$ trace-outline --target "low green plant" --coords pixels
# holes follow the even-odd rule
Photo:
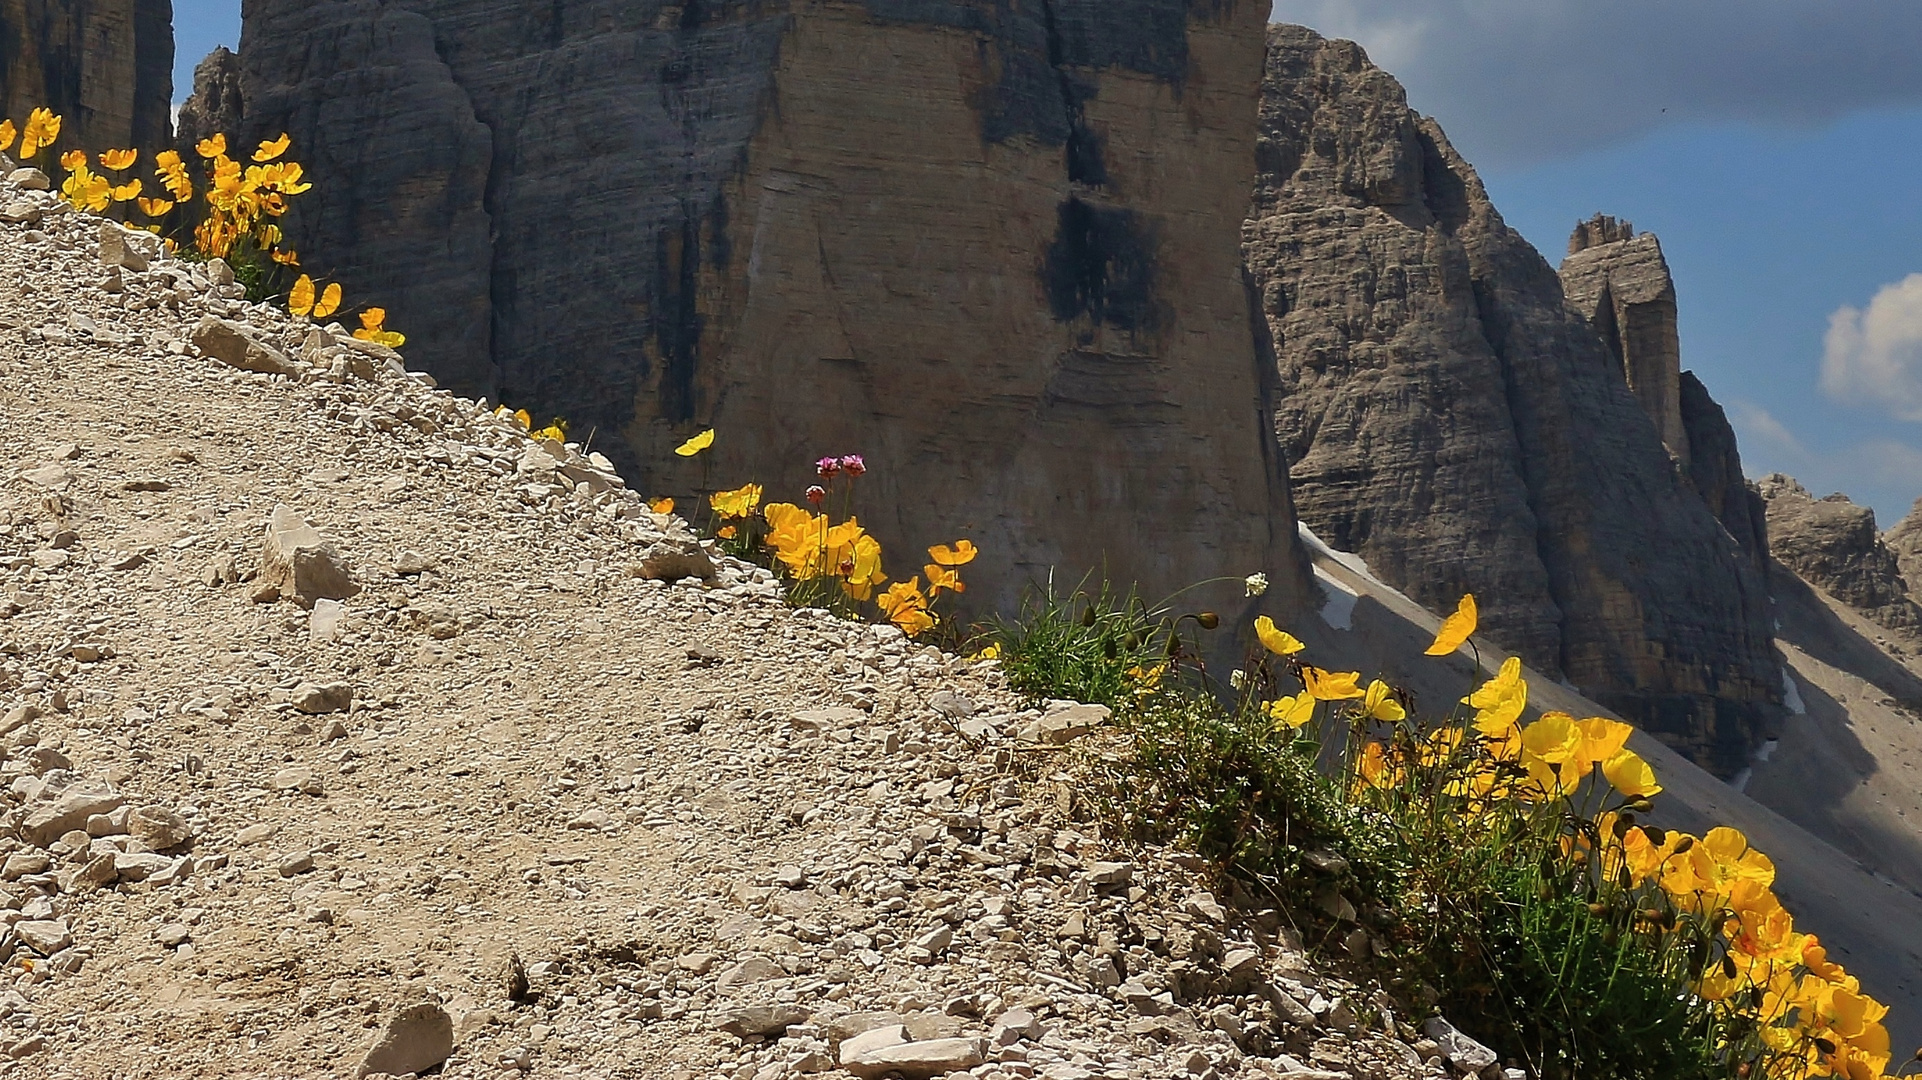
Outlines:
[[[1022,620],[992,631],[1010,684],[1032,697],[1071,696],[1114,707],[1118,732],[1081,757],[1091,809],[1121,835],[1188,847],[1237,888],[1279,899],[1308,944],[1324,948],[1419,1007],[1433,1006],[1540,1080],[1797,1080],[1815,1076],[1882,1077],[1889,1061],[1885,1010],[1793,923],[1771,890],[1775,869],[1736,829],[1716,828],[1699,839],[1643,823],[1660,786],[1651,768],[1626,745],[1632,728],[1616,720],[1550,712],[1523,725],[1528,688],[1513,658],[1444,717],[1411,717],[1409,695],[1383,682],[1306,663],[1304,644],[1261,617],[1243,664],[1222,688],[1198,662],[1206,649],[1165,604],[1149,608],[1106,587],[1031,602]],[[1444,657],[1465,644],[1476,626],[1473,597],[1466,598],[1427,652]]]

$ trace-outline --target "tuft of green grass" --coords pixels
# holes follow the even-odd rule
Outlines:
[[[999,648],[1001,667],[1011,688],[1036,702],[1055,697],[1117,708],[1137,690],[1139,680],[1128,672],[1148,669],[1165,658],[1170,630],[1165,612],[1148,608],[1132,591],[1122,596],[1105,584],[1093,594],[1080,587],[1064,596],[1057,593],[1051,579],[1047,586],[1026,596],[1019,614],[1012,620],[997,619],[982,637]]]

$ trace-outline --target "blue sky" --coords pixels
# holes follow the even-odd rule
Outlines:
[[[240,24],[240,0],[174,0],[175,38],[174,98],[177,105],[191,93],[193,69],[216,45],[224,45],[237,50]]]
[[[1820,494],[1838,490],[1875,509],[1884,528],[1898,520],[1922,492],[1922,276],[1922,214],[1922,21],[1922,3],[1910,0],[1397,0],[1276,0],[1276,16],[1359,41],[1409,88],[1411,104],[1437,118],[1481,172],[1501,213],[1557,263],[1574,222],[1599,210],[1660,234],[1680,291],[1684,359],[1731,414],[1750,475],[1785,470]],[[193,65],[216,44],[238,44],[239,0],[176,0],[176,98],[189,93]]]

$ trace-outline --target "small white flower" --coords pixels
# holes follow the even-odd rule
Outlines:
[[[1246,674],[1243,670],[1237,669],[1232,672],[1230,676],[1230,683],[1232,688],[1238,691],[1243,687],[1246,678]]]
[[[1251,597],[1259,597],[1266,592],[1269,586],[1269,580],[1266,574],[1261,571],[1248,576],[1245,580],[1246,596]]]

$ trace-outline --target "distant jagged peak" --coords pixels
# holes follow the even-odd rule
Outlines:
[[[1632,223],[1598,212],[1592,218],[1578,224],[1570,238],[1568,254],[1574,255],[1591,248],[1622,242],[1635,238],[1637,234]]]
[[[1837,492],[1817,498],[1792,477],[1776,472],[1758,482],[1757,489],[1767,505],[1767,528],[1771,555],[1786,568],[1889,629],[1922,634],[1922,607],[1915,602],[1906,571],[1916,568],[1913,554],[1907,560],[1877,531],[1874,511]],[[1916,529],[1907,519],[1899,528]]]

